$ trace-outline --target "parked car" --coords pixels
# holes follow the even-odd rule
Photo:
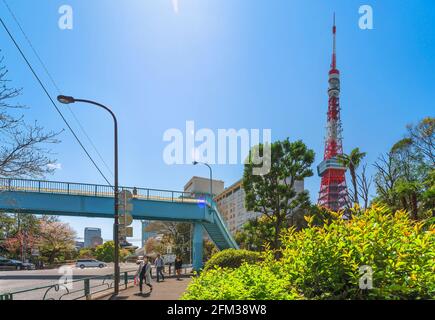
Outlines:
[[[23,269],[28,270],[36,270],[36,268],[35,264],[31,263],[24,262],[26,263],[22,263]]]
[[[82,269],[87,268],[102,268],[107,267],[107,264],[103,262],[93,259],[81,259],[77,261],[76,266],[77,267]]]
[[[11,259],[3,258],[5,257],[0,257],[0,269],[3,270],[32,270],[36,267],[33,264],[29,263],[24,263],[20,261]]]

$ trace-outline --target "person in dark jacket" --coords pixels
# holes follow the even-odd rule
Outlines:
[[[181,275],[183,262],[180,256],[177,256],[175,262],[175,269],[178,281],[181,281]]]

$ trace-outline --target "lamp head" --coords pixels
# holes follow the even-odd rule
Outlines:
[[[70,104],[75,103],[75,99],[73,97],[69,96],[59,95],[57,98],[58,101],[63,104]]]

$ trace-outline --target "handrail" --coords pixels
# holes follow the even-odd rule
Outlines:
[[[224,220],[220,214],[215,201],[212,201],[211,208],[215,214],[221,225],[224,230],[224,234],[228,235],[229,240],[235,248],[238,248],[238,245],[234,239],[231,235]]]
[[[81,279],[69,281],[68,283],[64,284],[59,283],[45,286],[37,287],[25,290],[21,290],[10,292],[0,293],[0,300],[13,300],[15,296],[25,293],[32,292],[40,290],[46,290],[43,296],[42,295],[42,300],[54,300],[54,298],[46,298],[51,290],[54,290],[54,292],[61,292],[65,291],[65,293],[60,295],[58,298],[60,300],[69,295],[74,295],[82,292],[84,294],[72,299],[77,300],[90,297],[90,295],[106,291],[113,287],[113,282],[105,282],[108,280],[113,280],[113,274],[107,274],[99,276],[89,277]],[[127,289],[128,284],[132,283],[132,281],[138,270],[134,269],[135,270],[128,270],[121,272],[124,274],[124,278],[120,280],[125,286]],[[76,290],[70,290],[68,285],[72,285],[79,282],[83,282],[83,288]],[[101,284],[96,285],[92,285],[91,281],[95,281],[96,280],[103,280]],[[96,291],[92,291],[92,290],[101,287],[104,289]]]
[[[56,181],[38,180],[22,179],[0,178],[0,190],[15,191],[40,193],[78,195],[102,197],[114,197],[114,192],[112,186],[95,184],[77,183]],[[159,189],[129,187],[119,186],[120,191],[126,190],[130,191],[134,194],[134,198],[150,200],[155,200],[175,202],[202,202],[205,195],[201,193],[196,193]]]

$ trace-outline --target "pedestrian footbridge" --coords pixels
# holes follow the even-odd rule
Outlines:
[[[112,186],[48,181],[0,178],[0,211],[13,213],[15,212],[42,215],[71,216],[78,216],[94,218],[114,218],[114,190]],[[119,191],[128,190],[134,194],[132,215],[135,220],[169,221],[186,222],[194,224],[193,242],[193,261],[195,269],[199,270],[202,265],[203,231],[205,230],[211,239],[220,250],[238,247],[218,211],[216,204],[209,195],[173,191],[127,187],[120,187]]]

